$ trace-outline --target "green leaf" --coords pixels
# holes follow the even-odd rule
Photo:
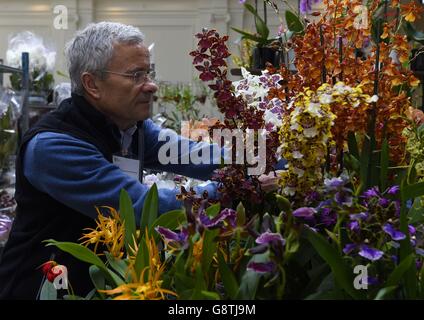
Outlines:
[[[420,196],[424,195],[424,182],[420,182],[409,185],[406,185],[402,186],[401,191],[401,193],[403,201],[406,201],[410,199],[413,199]]]
[[[146,243],[145,236],[142,236],[142,237],[139,244],[139,248],[136,256],[135,265],[135,270],[137,277],[141,277],[140,276],[143,270],[147,267],[149,267],[149,255],[148,248]],[[145,274],[146,281],[147,274]]]
[[[268,39],[269,33],[269,29],[264,21],[258,14],[256,10],[249,4],[244,4],[245,8],[253,14],[255,18],[255,22],[256,28],[257,33],[261,35],[261,38],[265,40]]]
[[[402,278],[405,273],[411,266],[414,261],[414,255],[412,254],[406,258],[393,270],[388,279],[385,285],[385,287],[387,287],[398,286]]]
[[[94,252],[87,248],[81,245],[76,243],[66,242],[59,242],[51,239],[44,241],[48,243],[47,246],[53,245],[57,247],[63,251],[68,253],[78,259],[82,261],[96,266],[103,272],[104,272],[106,277],[113,283],[114,281],[110,275],[108,270],[103,262]]]
[[[383,141],[381,149],[380,162],[380,183],[381,189],[379,189],[383,191],[387,188],[387,184],[388,176],[387,177],[389,162],[389,146],[386,137]]]
[[[154,236],[154,238],[156,242],[159,240],[160,236],[154,229],[156,227],[161,226],[168,229],[173,230],[177,229],[180,225],[184,224],[187,220],[187,218],[184,210],[180,209],[181,210],[175,210],[167,212],[159,216],[153,223],[150,227],[149,230],[149,234]]]
[[[203,250],[201,261],[202,269],[204,273],[208,272],[211,266],[214,254],[217,252],[217,248],[218,244],[215,239],[219,233],[218,229],[213,230],[209,230],[205,229],[205,232],[202,246]]]
[[[287,26],[289,30],[295,32],[293,33],[298,33],[302,34],[304,31],[304,26],[303,24],[297,15],[292,12],[287,10],[285,13],[285,17],[287,22]]]
[[[96,296],[94,295],[98,294],[96,289],[95,288],[91,290],[83,299],[84,300],[91,300]]]
[[[239,202],[236,209],[237,215],[237,226],[243,226],[246,222],[246,216],[245,209],[242,203],[243,202]]]
[[[400,231],[406,235],[406,239],[402,240],[400,243],[400,265],[406,260],[407,260],[409,255],[413,254],[413,249],[410,240],[409,232],[408,227],[408,220],[407,215],[406,202],[402,190],[405,188],[404,181],[401,185],[401,193],[402,197],[400,219]],[[404,272],[404,282],[406,295],[408,299],[415,299],[417,293],[417,289],[418,285],[416,279],[416,268],[414,263]]]
[[[357,159],[359,159],[359,151],[357,142],[356,137],[354,132],[350,131],[348,133],[348,147],[349,153],[355,157]]]
[[[246,270],[243,275],[240,281],[240,286],[237,295],[237,299],[247,300],[251,300],[255,299],[258,287],[259,281],[262,275],[251,270]],[[269,253],[264,253],[262,254],[257,254],[252,257],[249,262],[254,262],[261,263],[265,262],[269,260]]]
[[[50,282],[46,279],[43,284],[40,295],[40,300],[57,300],[57,291],[53,283]]]
[[[253,34],[242,30],[237,28],[231,27],[234,31],[240,33],[243,37],[245,39],[251,40],[255,42],[261,43],[262,44],[264,43],[264,39],[260,38],[261,37],[256,36]]]
[[[93,284],[101,298],[105,300],[105,297],[104,293],[98,291],[101,290],[105,290],[106,286],[106,283],[104,275],[98,267],[94,265],[91,265],[89,269],[89,274]]]
[[[205,300],[220,300],[220,296],[215,292],[207,291],[203,290],[202,289],[201,294]]]
[[[370,147],[370,142],[368,137],[364,137],[364,138],[360,159],[360,187],[358,191],[361,192],[369,187],[368,184],[368,171],[370,163],[370,156],[371,152]]]
[[[123,284],[124,284],[124,280],[119,276],[112,270],[108,268],[107,267],[108,274],[112,279],[115,286],[119,286]]]
[[[165,213],[161,215],[155,220],[151,226],[150,231],[151,229],[152,232],[155,227],[160,226],[173,230],[177,228],[182,224],[186,222],[186,215],[184,210],[180,209],[181,210],[173,210]]]
[[[196,284],[196,279],[191,276],[188,276],[180,272],[176,272],[174,278],[174,282],[176,290],[179,293],[183,291],[189,290],[193,290]]]
[[[394,291],[397,287],[398,286],[392,286],[388,287],[385,287],[379,290],[374,300],[383,300]]]
[[[422,205],[422,201],[423,201],[422,197],[419,197],[415,198],[414,202],[411,208],[408,213],[408,219],[410,224],[415,224],[424,222],[424,206]]]
[[[128,193],[123,189],[121,189],[120,196],[120,208],[119,212],[124,223],[125,231],[125,236],[124,240],[127,253],[131,252],[129,247],[134,245],[134,241],[137,241],[136,236],[136,231],[134,211],[131,199]]]
[[[203,298],[202,291],[206,291],[207,289],[202,269],[200,266],[197,266],[196,271],[195,277],[196,281],[195,280],[195,285],[192,296],[191,297],[192,300],[199,300]]]
[[[348,266],[340,255],[336,248],[330,245],[323,236],[308,229],[305,229],[306,237],[321,257],[327,262],[331,269],[338,284],[352,297],[356,299],[361,299],[362,295],[358,291],[354,289],[353,284],[353,272]]]
[[[148,193],[145,199],[142,214],[140,226],[141,233],[143,234],[145,230],[146,227],[149,228],[157,218],[158,216],[158,192],[156,184],[157,183],[153,184]]]
[[[224,288],[230,299],[234,299],[236,298],[239,287],[236,279],[232,271],[227,265],[227,264],[224,259],[221,252],[218,252],[218,257],[219,269],[221,277],[223,282]]]
[[[126,262],[124,260],[113,257],[110,253],[106,252],[105,251],[105,255],[109,264],[109,265],[118,275],[122,277],[122,279],[126,279],[128,276],[128,271],[127,273],[128,266]]]
[[[220,203],[216,203],[216,204],[209,206],[206,210],[206,214],[211,218],[215,218],[213,217],[217,216],[220,211],[221,206]]]
[[[420,297],[422,299],[424,299],[424,266],[421,267],[420,276],[420,290],[421,288]]]
[[[287,198],[277,194],[275,195],[277,204],[279,209],[285,212],[291,212],[291,204],[289,200]]]
[[[410,22],[406,22],[405,25],[405,31],[408,38],[424,45],[424,33],[416,30]]]

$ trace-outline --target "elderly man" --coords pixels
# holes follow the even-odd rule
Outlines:
[[[195,178],[207,180],[218,166],[220,159],[211,159],[208,164],[191,165],[193,164],[163,165],[158,160],[158,150],[165,142],[157,138],[161,129],[148,118],[153,94],[157,89],[150,67],[149,52],[143,42],[144,36],[137,28],[116,23],[103,22],[89,25],[70,42],[66,50],[72,87],[72,97],[62,102],[58,109],[45,117],[24,135],[17,160],[16,185],[17,215],[0,264],[0,299],[35,299],[42,283],[43,276],[38,267],[52,257],[61,264],[67,266],[69,280],[77,294],[84,295],[91,289],[87,265],[53,247],[47,247],[41,241],[48,239],[77,242],[84,228],[93,227],[97,214],[94,206],[110,206],[118,209],[120,189],[125,189],[131,196],[138,222],[145,197],[149,188],[137,179],[124,172],[125,168],[132,167],[133,173],[142,169],[137,160],[144,162],[144,167],[173,172]],[[159,210],[162,213],[182,206],[175,198],[179,190],[160,189],[159,194]],[[189,141],[189,150],[210,148],[210,155],[219,146]],[[209,196],[216,197],[216,186],[211,184],[203,188],[198,188],[198,192],[208,191]],[[183,138],[176,136],[176,141],[180,143]]]
[[[102,22],[90,25],[76,35],[66,48],[66,53],[72,85],[72,97],[63,101],[57,110],[44,117],[24,135],[17,159],[16,170],[16,187],[17,215],[0,263],[0,299],[36,299],[43,281],[40,265],[52,258],[67,267],[69,280],[76,294],[84,295],[92,288],[87,265],[52,246],[46,247],[41,241],[48,239],[77,242],[84,228],[94,227],[97,214],[95,206],[107,206],[118,208],[120,190],[125,189],[132,199],[138,222],[149,187],[139,182],[143,167],[172,172],[199,179],[207,180],[219,165],[223,153],[217,144],[197,143],[168,132],[164,136],[170,139],[162,141],[160,134],[162,130],[149,119],[152,97],[157,89],[150,66],[149,52],[143,42],[144,36],[137,28],[117,23]],[[175,199],[179,190],[159,189],[159,213],[182,207],[181,203]],[[162,146],[172,144],[179,146],[176,158],[168,165],[159,160]],[[190,158],[188,154],[211,155],[209,160],[195,165],[180,160]],[[216,184],[211,184],[197,188],[197,193],[207,190],[209,197],[216,197]],[[261,182],[264,188],[272,188],[276,179],[263,176]]]

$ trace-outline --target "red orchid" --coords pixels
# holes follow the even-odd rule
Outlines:
[[[53,282],[55,278],[61,274],[63,270],[55,268],[57,265],[58,267],[58,263],[52,260],[50,260],[41,265],[41,268],[44,275],[45,275],[49,282]]]

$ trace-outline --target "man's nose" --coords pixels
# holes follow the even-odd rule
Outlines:
[[[158,89],[158,87],[154,81],[149,80],[149,81],[144,84],[142,88],[142,91],[146,92],[155,93]]]

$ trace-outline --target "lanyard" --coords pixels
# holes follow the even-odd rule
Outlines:
[[[144,121],[141,121],[141,123],[138,129],[138,149],[139,169],[139,179],[140,183],[143,183],[143,179],[144,159]]]

